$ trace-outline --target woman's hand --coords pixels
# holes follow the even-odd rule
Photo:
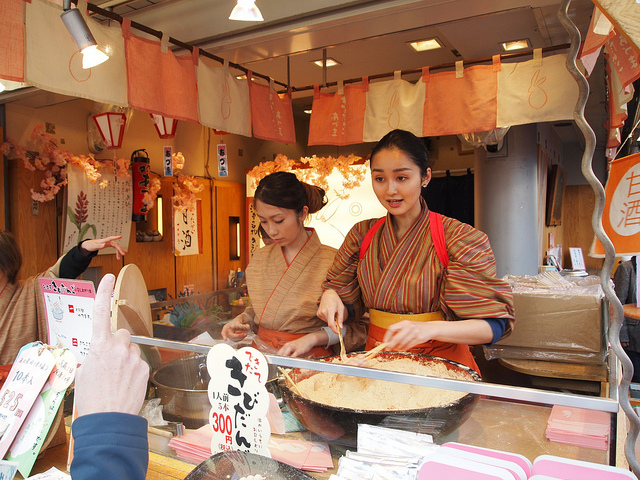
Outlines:
[[[343,324],[347,317],[348,313],[346,308],[340,297],[335,290],[329,289],[324,291],[316,315],[327,323],[331,330],[338,334],[338,328],[342,328]]]
[[[225,340],[230,339],[231,341],[238,342],[245,338],[251,327],[250,317],[243,312],[225,325],[224,326],[221,332],[222,338]]]
[[[406,351],[419,344],[432,340],[435,333],[433,324],[441,322],[421,322],[404,320],[388,327],[384,337],[384,342],[387,342],[388,344],[385,350],[394,351]]]
[[[81,247],[83,249],[90,252],[101,250],[105,248],[113,247],[116,252],[116,257],[118,260],[127,253],[116,241],[122,238],[122,234],[117,236],[110,236],[105,238],[99,239],[92,239],[82,242]]]
[[[323,330],[314,332],[305,335],[295,340],[286,343],[278,350],[277,355],[295,357],[299,357],[304,355],[307,353],[313,348],[320,345],[325,345],[328,340],[327,334]]]

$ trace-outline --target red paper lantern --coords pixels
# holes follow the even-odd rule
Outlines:
[[[146,150],[142,149],[133,152],[131,158],[133,186],[133,201],[132,220],[135,222],[145,220],[148,213],[147,205],[143,202],[145,194],[149,192],[149,186],[150,180],[149,175],[150,165],[150,161]]]
[[[107,112],[101,114],[91,115],[98,128],[105,144],[106,148],[111,149],[121,149],[126,121],[126,116],[124,113],[114,112]]]
[[[177,125],[177,120],[172,118],[161,116],[163,115],[151,114],[150,115],[160,138],[163,139],[171,138],[175,137]]]

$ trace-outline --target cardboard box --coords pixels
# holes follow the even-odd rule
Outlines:
[[[485,349],[486,358],[509,358],[587,363],[602,363],[606,355],[606,332],[603,319],[603,296],[601,292],[595,293],[543,292],[537,290],[532,292],[514,292],[515,320],[515,328],[510,336]]]

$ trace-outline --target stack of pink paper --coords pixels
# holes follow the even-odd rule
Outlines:
[[[270,437],[268,447],[273,459],[292,466],[299,469],[316,472],[324,472],[334,467],[328,444],[321,442],[312,442],[301,440],[295,440]],[[197,464],[205,460],[211,456],[212,429],[209,424],[179,437],[175,437],[170,440],[169,446],[175,450],[178,458]]]
[[[606,450],[608,445],[610,428],[610,417],[607,412],[597,411],[571,407],[560,406],[556,405],[552,409],[548,422],[546,433],[546,437],[553,442],[561,443],[602,450]]]

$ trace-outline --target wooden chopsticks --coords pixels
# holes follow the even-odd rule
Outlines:
[[[296,384],[293,380],[284,369],[279,366],[278,365],[278,369],[286,378],[292,385],[292,386],[298,395],[302,397],[305,397],[299,389]]]
[[[365,354],[364,360],[368,360],[367,361],[372,359],[380,353],[388,344],[389,343],[383,342],[372,349]]]

